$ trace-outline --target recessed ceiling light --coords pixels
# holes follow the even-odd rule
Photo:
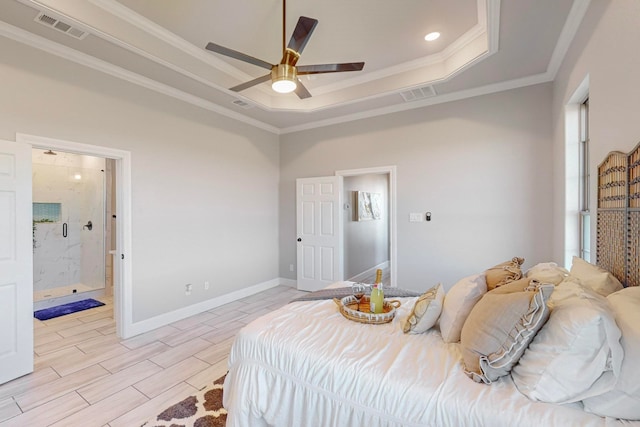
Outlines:
[[[425,40],[428,41],[433,41],[439,38],[441,34],[438,32],[431,32],[425,36]]]

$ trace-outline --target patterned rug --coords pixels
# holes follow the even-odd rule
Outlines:
[[[225,375],[196,393],[167,408],[158,415],[140,426],[143,427],[225,427],[227,414],[226,410],[222,407],[223,385]]]

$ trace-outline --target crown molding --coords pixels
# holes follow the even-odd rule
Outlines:
[[[554,79],[574,38],[592,0],[574,0],[568,17],[562,30],[553,52],[552,56],[547,68],[547,72],[551,74]]]
[[[83,53],[11,25],[0,20],[0,35],[13,40],[101,72],[137,85],[171,97],[239,121],[275,134],[279,134],[278,128],[236,112],[204,99],[143,76],[89,55]]]

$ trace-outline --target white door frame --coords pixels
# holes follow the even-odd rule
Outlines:
[[[396,238],[397,232],[396,209],[396,166],[382,166],[380,167],[364,168],[360,169],[340,170],[336,171],[334,175],[341,176],[354,176],[370,174],[389,174],[389,229],[390,251],[390,287],[397,287],[397,243]],[[342,256],[344,257],[344,240],[340,249]],[[343,211],[341,208],[340,215],[343,216]]]
[[[132,330],[133,318],[132,297],[133,293],[132,284],[132,264],[131,179],[131,153],[127,151],[105,147],[38,136],[16,133],[16,141],[28,144],[35,148],[55,150],[114,159],[116,164],[116,234],[116,256],[114,260],[114,316],[117,334],[121,338],[127,338],[133,335]]]

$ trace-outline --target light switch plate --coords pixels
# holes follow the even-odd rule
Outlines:
[[[410,213],[409,216],[409,221],[412,222],[422,222],[423,220],[423,215],[420,213]]]

